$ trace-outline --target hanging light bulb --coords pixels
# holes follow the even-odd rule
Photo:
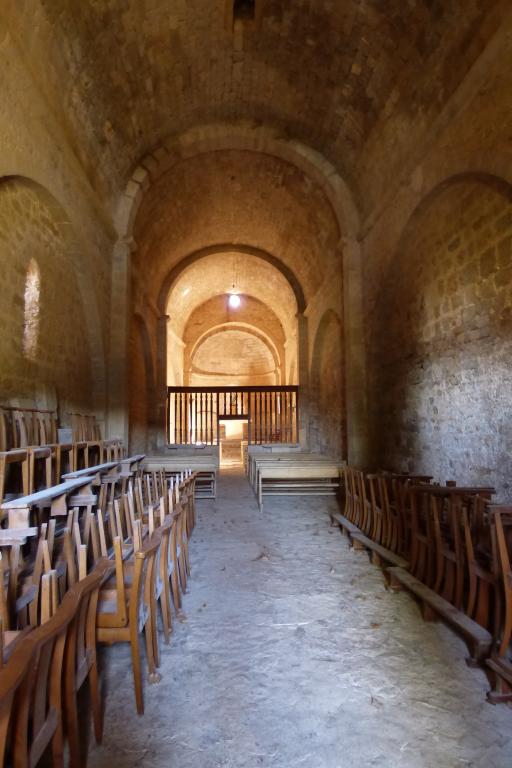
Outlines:
[[[229,295],[228,304],[229,302],[229,307],[235,309],[239,308],[241,303],[241,300],[239,295],[235,293],[230,293]]]

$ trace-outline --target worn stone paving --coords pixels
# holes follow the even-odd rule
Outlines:
[[[493,707],[485,702],[487,683],[483,673],[465,666],[465,645],[441,624],[424,624],[413,601],[405,594],[387,593],[380,570],[370,564],[365,553],[351,551],[337,529],[329,526],[327,511],[333,500],[312,498],[268,500],[262,514],[244,477],[231,469],[221,472],[217,500],[198,502],[198,523],[191,545],[193,574],[184,603],[186,621],[176,623],[171,646],[162,646],[162,683],[145,687],[146,715],[139,719],[135,713],[128,647],[118,646],[105,652],[107,695],[104,745],[89,754],[89,768],[123,767],[168,768],[347,768],[365,766],[384,768],[453,768],[457,766],[508,768],[512,765],[512,708]]]

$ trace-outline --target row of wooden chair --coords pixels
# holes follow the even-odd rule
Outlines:
[[[29,445],[40,445],[53,444],[58,441],[58,424],[57,413],[51,410],[22,408],[3,406],[0,410],[0,451],[25,447]]]
[[[0,452],[30,446],[42,446],[57,443],[59,422],[56,410],[2,406],[0,410]],[[74,413],[68,413],[68,419],[70,424],[72,436],[70,442],[89,442],[96,443],[102,440],[100,426],[93,415]]]
[[[469,664],[484,664],[492,673],[493,691],[489,694],[492,701],[511,700],[512,584],[511,556],[512,544],[512,508],[492,504],[494,489],[487,487],[459,487],[451,480],[443,486],[433,483],[430,476],[381,472],[368,474],[353,467],[345,467],[345,506],[343,515],[334,513],[331,519],[339,524],[355,548],[367,550],[373,561],[383,567],[387,582],[395,590],[406,588],[419,602],[426,620],[442,619],[466,639],[471,654]]]
[[[100,441],[60,443],[40,445],[27,445],[21,448],[0,452],[0,504],[7,498],[19,495],[25,496],[58,483],[63,474],[73,472],[106,462],[119,460],[127,455],[121,439]]]
[[[4,642],[0,643],[0,659],[8,658],[0,675],[0,736],[7,738],[7,725],[10,721],[10,749],[18,755],[27,753],[30,762],[14,761],[15,765],[36,765],[42,746],[51,742],[54,764],[62,765],[62,723],[66,726],[71,765],[79,765],[81,757],[76,710],[76,691],[89,678],[96,739],[100,742],[102,728],[98,686],[95,643],[129,642],[131,646],[136,706],[140,714],[144,712],[142,674],[139,651],[140,637],[144,631],[149,681],[157,683],[160,658],[156,616],[160,613],[165,643],[169,642],[172,625],[172,605],[178,613],[190,570],[188,542],[195,523],[194,485],[195,477],[190,471],[169,482],[164,472],[141,473],[137,472],[120,494],[104,503],[69,509],[64,528],[59,528],[52,519],[41,524],[33,560],[19,570],[20,583],[16,591],[17,598],[31,589],[30,599],[16,614],[11,631],[0,635],[19,635],[13,652],[4,654]],[[71,603],[77,604],[77,592],[98,573],[102,575],[89,600],[88,622],[83,609],[74,611],[81,616],[80,633],[88,627],[89,645],[76,642],[82,654],[74,675],[65,650],[74,625],[69,617]],[[36,669],[47,639],[53,650],[43,651],[48,679],[34,681],[30,668]],[[35,687],[41,690],[36,710],[31,710]],[[27,675],[14,673],[12,659],[18,668],[28,664]],[[55,629],[59,615],[62,621],[51,641],[49,627]],[[64,690],[56,688],[64,670]],[[13,619],[4,614],[5,626]],[[93,613],[94,619],[92,635],[90,617]]]
[[[0,670],[0,765],[4,766],[7,759],[13,766],[36,766],[47,748],[51,748],[54,766],[64,766],[64,726],[69,746],[70,764],[78,767],[81,763],[81,751],[79,735],[77,696],[82,685],[88,680],[96,740],[101,743],[103,728],[96,649],[96,605],[101,584],[112,568],[112,562],[101,560],[91,574],[75,584],[65,595],[60,605],[46,621],[25,635],[15,648]]]

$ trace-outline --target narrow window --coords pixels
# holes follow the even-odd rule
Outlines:
[[[233,11],[233,17],[234,21],[240,20],[241,21],[255,21],[256,5],[256,0],[234,0]]]
[[[263,11],[263,0],[225,0],[226,6],[226,29],[233,31],[235,26],[252,31],[260,29]]]
[[[35,360],[37,355],[37,347],[39,328],[40,302],[40,271],[37,262],[33,259],[31,259],[28,266],[25,283],[24,302],[24,322],[23,345],[23,352],[25,357],[30,360]]]

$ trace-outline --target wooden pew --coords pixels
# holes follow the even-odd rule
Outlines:
[[[259,476],[261,468],[268,466],[304,466],[316,464],[319,465],[327,465],[337,461],[340,468],[345,463],[335,458],[315,453],[297,452],[286,452],[284,453],[257,455],[253,455],[249,457],[250,465],[250,481],[256,496],[260,485]]]
[[[195,491],[196,498],[210,499],[216,497],[216,484],[217,472],[219,468],[218,459],[213,455],[203,455],[197,454],[181,456],[177,453],[172,456],[147,456],[144,462],[144,470],[150,472],[162,469],[166,472],[167,478],[176,477],[186,470],[190,470],[194,472],[196,476]]]
[[[490,488],[422,485],[411,487],[412,516],[410,570],[394,567],[388,569],[392,587],[396,589],[406,588],[420,603],[424,620],[442,619],[464,638],[469,648],[471,656],[467,663],[478,664],[490,653],[493,640],[490,632],[466,614],[464,586],[469,572],[463,542],[463,519],[470,504],[479,496],[488,500],[495,491]]]
[[[33,509],[50,509],[50,517],[66,516],[70,507],[79,506],[89,506],[96,503],[96,496],[92,491],[93,477],[86,475],[77,479],[67,481],[44,490],[5,502],[1,506],[3,516],[8,518],[8,528],[13,529],[17,528],[26,529],[30,528],[30,515]],[[0,539],[7,532],[4,528],[0,533]]]
[[[337,459],[329,459],[325,457],[317,459],[309,457],[304,460],[298,453],[293,459],[285,460],[281,458],[272,460],[259,461],[256,466],[257,486],[257,494],[260,510],[263,509],[263,496],[316,495],[334,495],[339,492],[342,469],[342,462]]]
[[[246,473],[249,477],[249,481],[253,486],[252,469],[252,457],[257,458],[261,456],[292,453],[298,453],[302,452],[300,444],[296,443],[263,444],[253,445],[248,445],[247,442],[243,448],[243,462]]]
[[[322,462],[329,461],[331,458],[317,454],[306,452],[279,452],[275,453],[265,452],[263,453],[253,453],[248,455],[248,467],[249,465],[248,478],[250,483],[256,495],[258,494],[259,478],[259,468],[267,464],[273,464],[284,465],[290,462],[294,464],[299,462],[303,464],[309,461],[318,462]]]
[[[496,547],[496,560],[498,568],[497,575],[500,582],[501,610],[500,620],[495,636],[495,641],[491,658],[487,659],[486,664],[491,677],[492,689],[487,695],[488,700],[494,704],[512,701],[512,655],[511,651],[512,635],[512,505],[489,505],[488,509]]]
[[[406,568],[408,564],[407,559],[400,554],[401,531],[404,526],[402,518],[402,509],[389,497],[388,484],[388,477],[382,474],[367,474],[352,467],[346,467],[344,472],[345,478],[345,506],[344,515],[333,513],[330,518],[339,524],[354,548],[368,551],[372,562],[384,568],[384,574],[387,578],[386,567],[391,565]]]

